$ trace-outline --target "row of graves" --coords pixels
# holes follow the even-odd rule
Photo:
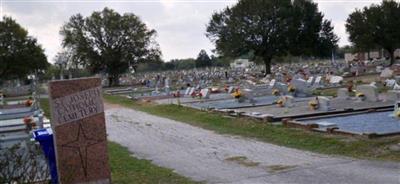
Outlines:
[[[246,117],[272,123],[282,123],[289,127],[300,127],[315,131],[340,134],[360,135],[369,137],[391,135],[400,133],[400,111],[397,107],[397,103],[400,99],[400,77],[396,77],[398,71],[392,68],[385,68],[372,62],[351,64],[339,63],[317,63],[273,65],[272,70],[274,74],[264,77],[260,74],[263,68],[257,67],[245,70],[221,69],[182,71],[177,71],[169,73],[162,73],[144,74],[141,80],[147,79],[144,85],[127,88],[124,95],[131,99],[138,100],[151,101],[161,104],[176,104],[196,109],[217,112],[235,116]],[[335,96],[320,96],[318,91],[328,90],[337,92]],[[354,81],[363,76],[373,76],[374,82]],[[105,92],[112,95],[113,89]]]
[[[48,180],[48,167],[44,155],[40,154],[42,151],[38,143],[36,143],[33,137],[33,133],[35,130],[50,126],[48,119],[44,117],[43,111],[39,107],[39,103],[34,92],[31,96],[13,97],[5,97],[4,93],[0,93],[0,164],[1,162],[0,175],[1,181],[8,183],[11,181],[18,183]],[[9,92],[5,94],[13,94]]]
[[[32,131],[36,129],[45,127],[49,127],[49,120],[43,116],[43,111],[39,107],[39,103],[37,99],[37,96],[34,91],[31,96],[13,97],[8,98],[0,91],[0,150],[12,147],[16,144],[24,144],[28,141],[30,141]]]

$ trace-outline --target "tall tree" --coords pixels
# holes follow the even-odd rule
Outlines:
[[[196,60],[196,67],[200,68],[203,67],[211,66],[212,64],[211,58],[209,56],[205,50],[201,50]]]
[[[324,47],[332,50],[329,45],[336,45],[337,39],[332,30],[329,21],[323,21],[323,15],[319,12],[316,4],[306,0],[240,0],[237,4],[232,7],[227,7],[222,12],[214,13],[207,27],[207,36],[215,43],[218,53],[224,56],[233,57],[237,57],[253,51],[255,57],[262,58],[266,67],[266,74],[271,73],[270,69],[271,61],[274,57],[285,55],[289,53],[293,55],[319,55],[319,53],[327,53],[315,48],[323,44],[330,44]],[[327,35],[334,37],[322,38]]]
[[[349,16],[346,22],[346,29],[350,36],[349,37],[350,41],[360,50],[360,49],[368,51],[368,50],[378,46],[386,50],[390,55],[391,61],[391,65],[395,62],[394,53],[395,50],[400,47],[400,4],[395,1],[389,0],[388,1],[384,1],[380,4],[374,4],[369,7],[365,7],[361,10],[357,10],[351,14]]]
[[[28,75],[33,73],[38,70],[42,70],[47,68],[49,64],[43,50],[35,38],[28,36],[28,32],[23,28],[14,20],[10,17],[3,17],[2,21],[0,21],[0,79],[9,79],[24,78]]]
[[[109,77],[110,85],[118,85],[119,77],[121,74],[126,72],[131,68],[136,68],[137,64],[141,62],[145,62],[157,60],[161,60],[160,56],[161,52],[158,45],[155,41],[156,31],[150,29],[135,15],[131,13],[127,13],[122,15],[108,8],[104,8],[101,12],[93,12],[90,16],[85,18],[79,14],[72,16],[69,21],[62,27],[61,34],[64,37],[63,42],[63,46],[73,50],[77,57],[76,61],[79,61],[81,65],[86,67],[93,73],[103,72],[107,73]]]

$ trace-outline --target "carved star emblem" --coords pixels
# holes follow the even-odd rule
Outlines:
[[[81,163],[82,168],[84,172],[85,177],[87,177],[87,167],[88,159],[87,161],[88,155],[88,149],[92,146],[93,146],[102,142],[98,140],[89,138],[85,133],[84,129],[81,123],[79,123],[78,126],[79,126],[76,138],[72,141],[69,142],[62,145],[60,146],[73,149],[78,153]]]

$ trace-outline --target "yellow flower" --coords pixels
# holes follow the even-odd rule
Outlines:
[[[357,95],[356,96],[358,97],[362,97],[366,96],[362,93],[360,92],[355,94]]]
[[[282,99],[278,99],[276,102],[277,106],[279,107],[283,107],[284,105],[284,100]]]
[[[290,85],[288,87],[288,92],[294,92],[296,89],[294,86]]]
[[[395,112],[395,116],[398,118],[400,118],[400,110],[399,110]]]
[[[278,96],[279,94],[279,90],[277,89],[273,89],[272,91],[272,95]]]
[[[317,109],[318,107],[318,101],[314,100],[310,100],[312,101],[308,101],[310,102],[308,103],[310,108],[313,110]]]
[[[240,98],[242,95],[240,91],[235,91],[235,92],[231,94],[234,98]]]

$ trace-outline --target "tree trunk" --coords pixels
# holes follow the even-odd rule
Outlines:
[[[119,74],[110,74],[108,78],[109,82],[109,87],[116,86],[120,85],[119,84]]]
[[[394,50],[389,50],[390,58],[390,66],[392,66],[395,62]]]
[[[265,76],[269,74],[271,74],[271,58],[270,57],[266,57],[264,58],[265,70]]]

